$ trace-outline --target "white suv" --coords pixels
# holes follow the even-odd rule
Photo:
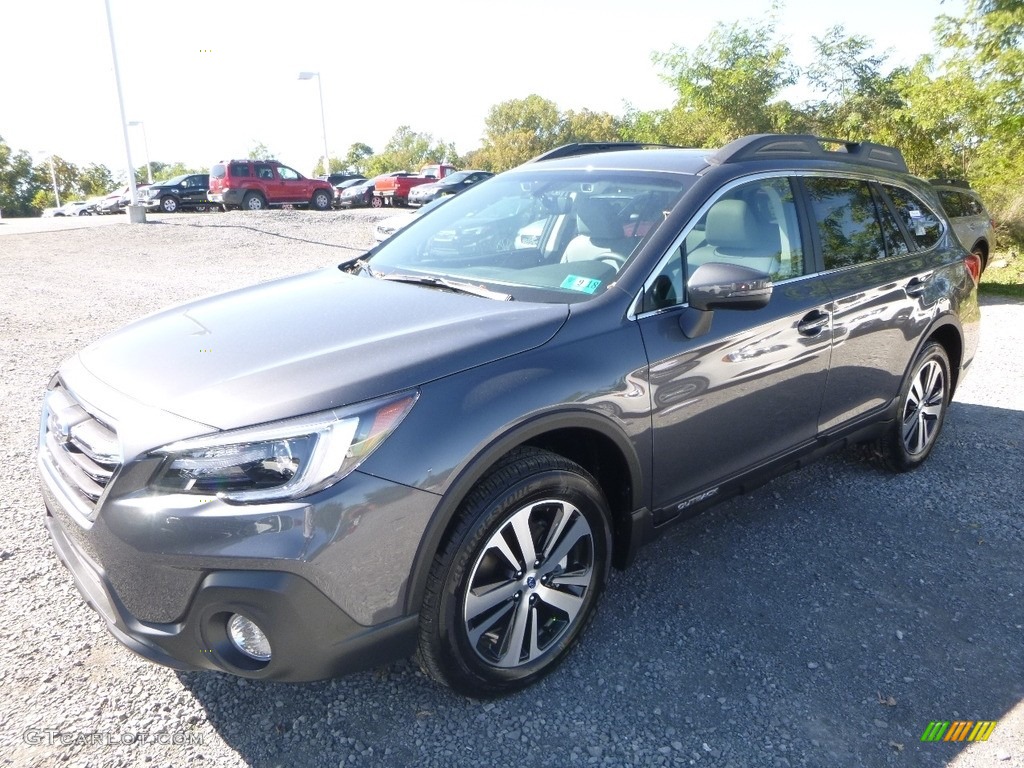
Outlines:
[[[986,267],[990,251],[995,242],[994,223],[977,193],[972,190],[966,181],[945,179],[935,179],[930,181],[935,188],[941,203],[948,216],[955,234],[964,247],[981,258],[981,268],[983,272]]]

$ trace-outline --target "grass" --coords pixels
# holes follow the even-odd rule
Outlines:
[[[979,291],[985,294],[1010,296],[1024,299],[1024,256],[1016,248],[1008,250],[997,250],[990,255],[988,266],[982,276]]]

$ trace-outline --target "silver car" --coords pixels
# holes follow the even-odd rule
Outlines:
[[[983,272],[987,264],[991,248],[995,245],[994,223],[977,193],[971,189],[966,181],[943,179],[932,180],[942,205],[949,218],[954,234],[964,247],[981,258],[981,267]]]

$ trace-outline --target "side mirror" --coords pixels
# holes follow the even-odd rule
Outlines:
[[[769,275],[745,266],[715,262],[710,262],[697,267],[687,284],[687,299],[690,307],[703,311],[709,311],[717,309],[742,309],[749,310],[763,308],[768,304],[772,293],[773,285]]]

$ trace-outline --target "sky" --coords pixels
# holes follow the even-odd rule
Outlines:
[[[402,124],[467,152],[480,146],[486,116],[493,105],[537,93],[563,109],[588,109],[622,114],[628,106],[646,110],[670,107],[675,98],[650,56],[678,45],[691,50],[705,41],[714,24],[765,20],[768,0],[518,0],[506,3],[463,0],[356,2],[349,0],[174,0],[109,0],[127,120],[143,123],[127,129],[134,165],[150,160],[207,168],[215,161],[245,156],[260,142],[280,160],[307,174],[324,153],[318,80],[298,80],[299,71],[320,72],[327,142],[331,156],[343,157],[355,141],[380,151]],[[79,165],[102,163],[118,175],[128,168],[104,0],[0,0],[0,135],[13,149],[29,151],[38,162],[51,152]],[[888,66],[908,65],[934,49],[932,26],[938,14],[962,14],[964,0],[860,0],[855,3],[783,0],[778,31],[800,66],[813,60],[813,39],[837,24],[875,41],[875,52],[889,52]],[[809,94],[785,94],[795,102]]]

